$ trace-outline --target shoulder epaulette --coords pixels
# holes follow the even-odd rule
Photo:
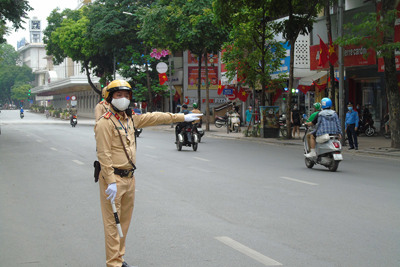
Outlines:
[[[103,117],[107,119],[109,119],[112,114],[111,112],[107,112]]]
[[[103,100],[99,102],[99,104],[103,104],[104,102],[104,100]]]

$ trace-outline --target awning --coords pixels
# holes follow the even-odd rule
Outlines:
[[[304,77],[299,80],[299,85],[311,86],[313,82],[317,80],[326,75],[327,75],[328,72],[326,71],[322,71],[320,72],[319,72],[310,76]]]

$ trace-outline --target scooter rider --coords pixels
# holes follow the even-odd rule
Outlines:
[[[309,144],[311,143],[311,139],[313,135],[312,134],[312,130],[313,132],[314,128],[312,122],[320,111],[321,111],[321,106],[320,102],[317,102],[313,104],[315,112],[311,114],[309,118],[307,120],[305,124],[310,127],[309,132],[306,137],[307,139],[307,143]],[[307,148],[310,149],[310,148],[311,147]],[[311,128],[312,126],[313,128]]]
[[[109,111],[105,114],[96,122],[95,129],[95,133],[97,152],[97,156],[101,166],[101,170],[99,176],[100,198],[105,237],[106,257],[106,261],[107,267],[128,267],[129,265],[124,261],[126,236],[130,225],[134,205],[135,187],[135,178],[134,173],[136,160],[135,127],[139,128],[156,125],[187,121],[190,122],[197,119],[200,114],[176,114],[156,112],[139,115],[129,115],[130,108],[128,109],[132,95],[131,87],[128,82],[121,80],[116,80],[109,83],[106,93],[106,100],[110,104]],[[110,200],[115,203],[123,235],[122,239],[118,234],[115,219]]]
[[[316,137],[326,134],[338,134],[340,139],[342,133],[340,124],[339,119],[335,111],[331,109],[332,105],[332,101],[328,98],[323,98],[321,101],[321,106],[323,110],[317,114],[312,122],[313,125],[316,125],[316,129],[312,133],[310,141],[310,150],[312,151],[304,155],[308,158],[316,157],[315,146],[316,148]]]

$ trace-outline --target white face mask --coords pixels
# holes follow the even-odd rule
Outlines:
[[[129,107],[130,101],[129,99],[125,98],[121,98],[117,99],[112,99],[111,104],[115,107],[120,111],[124,111]]]

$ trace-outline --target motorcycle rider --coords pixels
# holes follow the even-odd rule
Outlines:
[[[309,148],[308,148],[310,151],[310,145],[312,136],[312,132],[314,129],[312,122],[317,115],[321,110],[321,104],[318,102],[316,102],[313,104],[315,112],[311,114],[309,118],[307,120],[305,124],[310,127],[309,131],[306,137],[307,139],[307,143],[309,144]]]
[[[193,108],[191,112],[192,113],[199,114],[202,112],[198,109],[198,105],[197,103],[193,103]],[[200,123],[200,127],[201,125],[201,116],[200,119],[193,122],[193,124]]]
[[[140,115],[130,114],[129,106],[132,95],[132,90],[130,84],[123,80],[115,80],[110,83],[106,92],[106,101],[110,103],[109,110],[97,121],[94,129],[95,133],[97,152],[97,156],[101,166],[99,178],[100,196],[100,201],[104,227],[106,255],[106,261],[107,267],[125,267],[130,266],[124,261],[125,247],[125,242],[132,216],[134,206],[135,188],[135,178],[134,174],[136,159],[135,127],[142,128],[142,127],[186,121],[190,122],[198,118],[198,114],[175,114],[158,112],[148,113]],[[123,238],[119,237],[110,200],[115,203],[123,234]]]
[[[24,110],[22,106],[21,105],[20,111],[20,115],[23,115],[24,114]]]
[[[352,109],[354,108],[350,102],[347,107],[348,107],[348,112],[346,113],[345,122],[345,128],[347,135],[349,143],[349,150],[353,149],[358,150],[358,145],[357,134],[356,132],[358,128],[359,124],[359,120],[358,113]]]
[[[312,122],[313,125],[316,125],[315,129],[312,133],[310,140],[310,152],[304,155],[308,158],[313,158],[317,156],[315,151],[316,143],[316,137],[326,134],[338,134],[340,139],[342,133],[340,124],[339,119],[335,111],[331,110],[332,104],[332,100],[326,97],[321,100],[321,106],[322,110],[317,114]]]

